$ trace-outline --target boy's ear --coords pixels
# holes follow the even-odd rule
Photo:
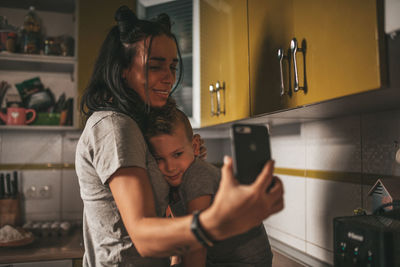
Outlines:
[[[200,145],[201,147],[200,140],[200,136],[198,135],[194,135],[192,139],[192,144],[193,150],[195,157],[199,156],[200,154]]]

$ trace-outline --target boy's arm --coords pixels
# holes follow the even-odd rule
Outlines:
[[[205,248],[200,248],[200,249],[193,251],[190,252],[186,254],[182,257],[182,265],[185,267],[205,267],[206,265],[206,259],[207,249]],[[190,214],[197,210],[202,210],[208,208],[211,204],[211,195],[205,195],[194,199],[188,202],[188,214]]]

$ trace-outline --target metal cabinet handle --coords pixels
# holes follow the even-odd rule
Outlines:
[[[287,93],[290,97],[292,92],[291,93],[290,68],[290,59],[289,55],[287,56],[284,55],[284,50],[281,48],[279,48],[277,52],[278,60],[279,60],[280,74],[280,96],[286,95]],[[284,80],[283,67],[283,60],[287,60],[288,61],[289,69],[289,86],[288,90],[285,90]]]
[[[291,41],[290,45],[290,49],[292,53],[293,62],[294,76],[294,92],[298,92],[299,90],[303,90],[306,94],[307,90],[306,82],[304,82],[304,86],[299,86],[299,79],[298,74],[297,61],[296,56],[297,52],[299,52],[303,53],[304,63],[304,67],[305,65],[305,54],[306,50],[304,45],[302,48],[300,48],[298,47],[298,43],[296,38],[293,38]],[[305,66],[304,69],[304,76],[306,76]],[[303,41],[303,44],[305,44],[305,41]],[[306,80],[307,79],[303,80],[306,81]]]
[[[217,116],[219,116],[221,114],[225,114],[225,82],[222,83],[222,87],[221,84],[218,80],[216,84],[216,85],[217,101]],[[221,110],[221,91],[224,91],[224,106],[223,110]]]
[[[215,92],[214,87],[211,83],[209,86],[210,95],[211,99],[211,116],[217,115],[217,113],[215,113],[214,104],[214,98],[213,93]]]

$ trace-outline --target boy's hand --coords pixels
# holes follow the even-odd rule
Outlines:
[[[205,145],[204,141],[199,134],[194,134],[193,139],[196,144],[195,155],[197,157],[203,160],[206,160],[207,156],[207,149]]]

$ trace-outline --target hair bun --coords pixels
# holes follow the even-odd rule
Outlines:
[[[171,21],[169,15],[166,14],[166,13],[162,13],[158,15],[156,19],[158,23],[159,23],[169,31],[171,31]]]
[[[128,41],[130,33],[138,22],[138,18],[137,17],[132,11],[130,8],[124,5],[124,6],[119,7],[115,14],[114,18],[118,24],[118,26],[120,34],[120,38],[122,42]]]

